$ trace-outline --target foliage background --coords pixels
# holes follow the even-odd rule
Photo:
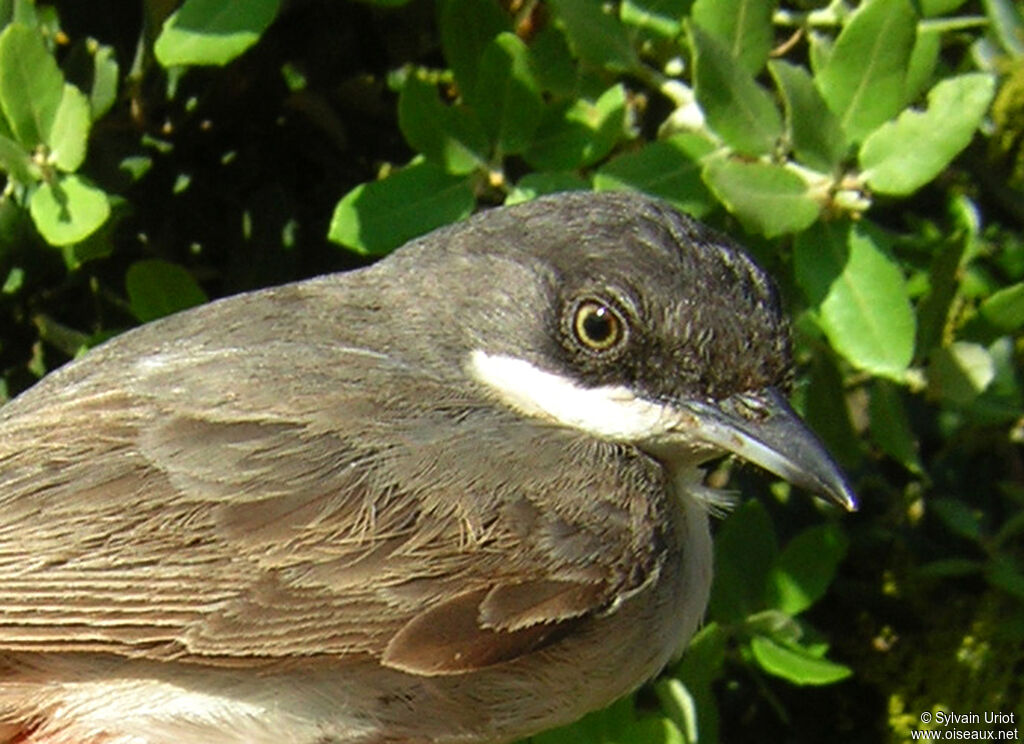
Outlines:
[[[788,0],[377,0],[139,1],[55,2],[0,0],[0,170],[7,179],[0,206],[0,400],[12,396],[76,353],[128,327],[213,297],[360,265],[409,238],[481,208],[566,188],[635,188],[654,193],[741,239],[779,280],[795,320],[800,366],[796,403],[852,475],[863,502],[859,514],[835,515],[758,474],[722,463],[708,477],[756,496],[718,525],[716,583],[707,623],[681,662],[632,698],[536,742],[905,741],[927,711],[1024,713],[1024,397],[1021,378],[1024,279],[1024,5],[1010,0]]]

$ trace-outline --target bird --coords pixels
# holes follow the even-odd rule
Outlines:
[[[792,335],[774,282],[736,243],[654,198],[627,192],[572,192],[487,210],[410,242],[371,266],[228,297],[131,329],[70,362],[0,408],[0,741],[21,744],[383,744],[506,742],[572,721],[636,689],[676,657],[702,621],[713,573],[709,517],[722,495],[703,481],[706,463],[731,453],[842,507],[855,508],[854,489],[824,446],[785,401],[793,379]]]

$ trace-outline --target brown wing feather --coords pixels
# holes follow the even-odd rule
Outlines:
[[[458,672],[512,658],[556,637],[561,625],[604,608],[657,571],[657,539],[650,510],[660,508],[660,469],[636,454],[504,414],[370,351],[334,349],[329,378],[315,352],[290,358],[290,378],[306,381],[288,390],[274,390],[271,370],[288,351],[268,345],[258,350],[218,350],[154,358],[120,373],[115,354],[83,372],[74,370],[0,412],[0,650],[54,652],[86,650],[207,662],[303,655],[372,654],[400,668],[427,674]],[[564,475],[582,466],[590,477],[582,483]],[[434,621],[452,619],[446,633]]]

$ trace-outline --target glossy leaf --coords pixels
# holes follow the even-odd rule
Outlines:
[[[965,559],[952,558],[948,559],[942,559],[926,563],[917,570],[917,575],[924,577],[960,577],[980,573],[984,570],[985,564],[980,561]]]
[[[98,119],[110,110],[117,98],[119,67],[113,47],[96,43],[90,40],[88,44],[96,46],[92,50],[94,65],[93,80],[89,96],[91,113],[93,120]]]
[[[695,0],[692,11],[693,21],[722,44],[743,70],[754,75],[763,68],[775,40],[772,15],[777,5],[777,0]]]
[[[711,129],[729,145],[741,153],[756,155],[772,153],[783,131],[781,117],[770,94],[755,81],[752,75],[741,67],[722,43],[691,22],[687,26],[694,55],[694,80],[696,97]]]
[[[852,423],[849,404],[841,373],[830,354],[822,351],[813,355],[808,383],[804,392],[804,406],[802,412],[807,422],[826,444],[828,450],[844,468],[857,468],[864,457],[860,447],[860,439]]]
[[[41,174],[37,166],[33,161],[31,152],[18,142],[6,136],[0,135],[0,172],[5,172],[16,181],[26,185],[40,178]]]
[[[852,672],[848,667],[819,657],[800,647],[780,644],[765,636],[755,636],[751,641],[751,649],[757,662],[765,671],[799,685],[821,685],[830,684],[849,677]]]
[[[998,337],[985,348],[988,358],[986,365],[990,364],[993,376],[982,393],[970,402],[969,413],[976,421],[989,425],[1002,426],[1022,420],[1024,416],[1024,387],[1022,383],[1019,359],[1019,354],[1015,348],[1015,337],[1004,335]]]
[[[866,0],[851,17],[836,41],[826,65],[815,78],[823,97],[838,118],[849,139],[860,141],[877,127],[897,114],[905,104],[905,77],[915,40],[917,19],[911,0]]]
[[[769,570],[775,561],[778,550],[773,525],[763,505],[757,501],[749,501],[729,516],[716,535],[714,546],[715,556],[715,576],[709,604],[709,618],[722,622],[737,622],[763,607],[765,584]]]
[[[948,165],[953,158],[968,145],[986,112],[994,94],[994,81],[990,75],[977,73],[945,79],[929,92],[927,110],[921,112],[910,110],[903,112],[896,121],[888,123],[876,130],[864,141],[859,157],[864,179],[876,192],[906,196],[931,180]]]
[[[805,68],[780,60],[769,62],[768,67],[781,93],[785,109],[785,122],[787,138],[797,157],[802,163],[827,173],[832,171],[843,159],[848,148],[846,140],[837,118],[828,108],[815,86],[812,78]]]
[[[977,513],[963,502],[952,498],[942,498],[929,502],[929,507],[953,533],[972,541],[978,541],[981,536],[981,527]]]
[[[984,0],[986,14],[991,21],[992,30],[1004,48],[1014,55],[1019,57],[1024,54],[1024,11],[1016,0]]]
[[[806,183],[801,177],[779,165],[760,162],[747,162],[720,157],[707,161],[703,175],[705,182],[727,208],[738,217],[748,231],[769,237],[798,232],[814,223],[820,212],[820,205],[811,194]]]
[[[856,366],[876,374],[901,379],[913,355],[915,321],[901,269],[886,250],[886,237],[878,230],[863,221],[854,225],[850,223],[819,223],[797,237],[794,249],[794,266],[796,278],[812,306],[817,308],[820,324],[834,349]]]
[[[1019,599],[1024,599],[1024,572],[1011,555],[1002,554],[995,557],[989,565],[985,573],[986,580],[992,585]]]
[[[671,670],[671,674],[684,686],[693,703],[693,707],[674,705],[665,699],[670,696],[675,699],[678,695],[672,678],[663,678],[655,683],[655,691],[663,707],[687,738],[688,744],[701,741],[714,742],[718,740],[719,721],[716,696],[711,684],[720,676],[725,660],[729,633],[713,620],[701,627],[690,641],[682,658]],[[696,723],[696,732],[692,731]]]
[[[185,0],[181,7],[167,18],[154,44],[154,54],[163,67],[183,65],[225,65],[255,44],[274,19],[280,7],[280,0],[247,0],[243,2],[224,2],[220,0]]]
[[[846,552],[848,540],[838,525],[830,522],[808,528],[791,539],[779,555],[767,577],[765,601],[766,605],[780,610],[788,615],[796,615],[807,609],[823,596],[834,578],[838,566]]]
[[[6,25],[10,23],[15,23],[33,28],[37,27],[40,21],[39,14],[34,4],[35,0],[3,0],[0,4],[0,25]]]
[[[904,100],[908,102],[914,102],[931,83],[940,56],[943,35],[940,29],[923,29],[919,28],[908,65],[904,87]]]
[[[329,231],[329,238],[360,253],[377,255],[385,253],[420,235],[469,215],[475,203],[472,185],[467,178],[449,174],[433,164],[420,161],[382,180],[359,185],[344,196],[335,208]]]
[[[920,475],[925,471],[918,455],[916,439],[908,417],[899,389],[895,384],[878,378],[872,386],[869,410],[871,436],[875,444],[885,453],[900,463],[911,472]]]
[[[920,357],[941,344],[948,327],[950,313],[954,311],[956,299],[960,291],[960,279],[962,267],[971,241],[971,236],[963,232],[955,235],[935,252],[928,270],[928,292],[918,303],[918,325],[916,346]]]
[[[697,741],[701,729],[698,723],[699,715],[696,697],[681,680],[673,678],[663,678],[654,683],[653,688],[662,709],[682,734],[683,741],[688,743]]]
[[[532,736],[529,740],[530,744],[581,744],[627,742],[634,744],[685,744],[682,735],[671,721],[661,715],[639,714],[631,697],[626,697],[601,710],[592,712],[575,723]]]
[[[541,121],[530,148],[524,153],[525,160],[538,170],[567,170],[594,163],[607,155],[625,134],[626,116],[626,96],[624,87],[620,84],[609,89],[593,104],[581,98],[569,104],[552,106],[547,109]]]
[[[534,77],[529,63],[527,46],[516,36],[506,32],[499,35],[484,49],[473,95],[469,100],[476,110],[485,129],[502,154],[518,154],[529,146],[543,111],[543,105],[538,84]]]
[[[600,168],[594,178],[595,190],[633,189],[662,197],[686,213],[699,217],[713,209],[714,200],[704,183],[701,174],[701,159],[712,152],[714,147],[705,137],[695,134],[684,133],[675,135],[665,140],[650,143],[635,151],[618,156]]]
[[[487,135],[471,111],[461,104],[447,105],[441,101],[436,86],[422,79],[414,73],[409,73],[399,94],[398,109],[399,128],[408,143],[429,159],[441,165],[451,174],[469,173],[486,162],[489,149]]]
[[[578,57],[595,65],[619,72],[632,70],[640,65],[639,61],[626,29],[615,16],[610,14],[604,4],[593,0],[550,0],[550,4],[563,24],[571,46]]]
[[[110,215],[110,204],[106,193],[76,175],[68,175],[53,183],[43,183],[32,193],[29,204],[30,213],[37,230],[49,244],[56,246],[70,245],[83,240],[100,227]]]
[[[578,85],[580,74],[579,65],[573,58],[563,31],[554,25],[547,25],[532,39],[528,46],[529,57],[532,73],[542,90],[547,91],[563,98],[573,98],[579,95]]]
[[[589,182],[574,172],[568,171],[531,172],[518,181],[505,200],[505,204],[513,204],[528,201],[538,196],[559,192],[582,190],[588,190],[592,187]]]
[[[439,32],[442,50],[462,92],[474,90],[480,63],[484,50],[494,37],[502,32],[511,30],[510,20],[495,0],[445,0],[440,3]]]
[[[45,142],[50,132],[63,96],[64,78],[53,57],[47,50],[38,32],[20,24],[11,24],[0,35],[0,107],[17,141],[30,150]]]
[[[948,14],[956,10],[966,3],[969,0],[921,0],[921,4],[922,12],[925,17],[933,17]]]
[[[1019,282],[995,292],[982,303],[979,308],[980,315],[993,327],[1004,333],[1015,333],[1024,328],[1024,282]]]
[[[935,349],[929,359],[928,372],[929,391],[934,397],[941,398],[958,405],[966,405],[972,402],[986,389],[996,376],[995,362],[986,348],[979,344],[963,341],[957,341],[948,346]]]
[[[134,262],[125,274],[125,285],[132,313],[143,323],[207,302],[207,297],[190,273],[180,265],[159,259],[150,259]]]
[[[808,53],[811,71],[814,77],[819,76],[828,63],[834,46],[834,39],[830,36],[812,29],[807,32],[808,46]]]
[[[61,170],[68,172],[77,170],[85,158],[91,119],[91,112],[88,98],[72,84],[65,84],[62,98],[50,131],[47,136],[46,141],[50,149],[50,159]]]

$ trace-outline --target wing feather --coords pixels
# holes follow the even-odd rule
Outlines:
[[[166,349],[137,361],[101,354],[91,368],[72,370],[0,411],[0,651],[102,651],[122,655],[232,663],[296,655],[370,656],[421,674],[454,673],[512,658],[546,643],[578,618],[601,611],[657,573],[659,508],[661,469],[634,452],[522,419],[376,352],[349,348],[315,349],[295,356],[283,341],[252,348]],[[289,362],[287,390],[274,388],[282,358]]]

